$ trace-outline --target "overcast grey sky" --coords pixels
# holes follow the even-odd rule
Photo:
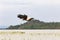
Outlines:
[[[11,25],[15,25],[24,23],[24,21],[17,18],[17,14],[25,14],[29,16],[30,17],[32,17],[41,21],[50,22],[60,22],[60,0],[0,0],[0,25],[8,26]]]

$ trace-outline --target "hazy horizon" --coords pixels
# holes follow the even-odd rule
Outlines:
[[[30,17],[32,17],[38,20],[48,22],[60,22],[60,0],[0,0],[0,25],[5,26],[15,25],[24,23],[26,21],[21,20],[18,18],[17,17],[18,14],[25,14],[29,16]],[[0,26],[0,28],[1,28],[1,27]]]

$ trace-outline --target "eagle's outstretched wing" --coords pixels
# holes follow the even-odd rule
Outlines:
[[[27,15],[23,15],[19,14],[17,17],[21,19],[26,20],[27,19]]]

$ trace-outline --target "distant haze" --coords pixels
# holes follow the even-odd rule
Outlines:
[[[26,21],[21,20],[18,18],[17,17],[18,14],[25,14],[29,16],[30,17],[32,17],[38,20],[48,22],[60,22],[60,0],[0,0],[0,25],[8,26],[11,25],[15,25],[24,23]]]

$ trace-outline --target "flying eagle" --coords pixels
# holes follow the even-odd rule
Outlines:
[[[23,15],[19,14],[17,17],[24,20],[29,21],[30,21],[34,18],[28,18],[28,16],[27,15]]]

